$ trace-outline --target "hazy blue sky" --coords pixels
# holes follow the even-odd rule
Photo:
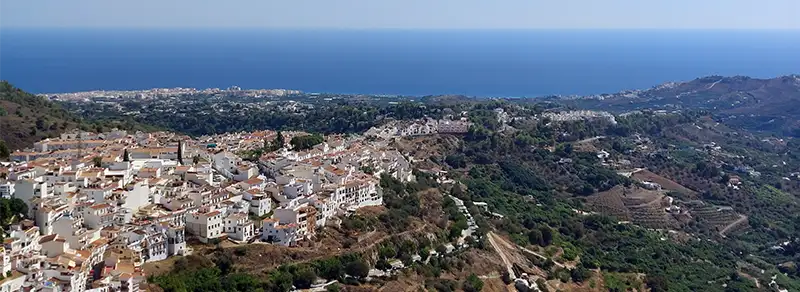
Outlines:
[[[256,27],[279,28],[424,28],[446,29],[455,28],[705,28],[739,28],[750,29],[779,28],[800,29],[800,0],[391,0],[119,0],[0,0],[0,27]]]

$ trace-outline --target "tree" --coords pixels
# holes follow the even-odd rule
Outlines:
[[[385,271],[391,269],[391,266],[386,259],[382,258],[376,262],[375,268],[379,270],[383,270]]]
[[[9,201],[10,200],[2,198],[4,199],[0,199],[0,223],[2,223],[2,225],[6,225],[10,223],[9,220],[14,217],[15,214],[12,209]]]
[[[355,261],[350,262],[345,268],[345,272],[349,275],[357,278],[362,279],[367,277],[369,272],[369,267],[364,261],[360,259]]]
[[[102,165],[102,157],[100,156],[96,156],[92,158],[93,164],[96,167],[101,167]]]
[[[463,289],[467,292],[478,292],[482,290],[484,284],[482,280],[476,275],[473,273],[468,276],[463,286]]]
[[[6,144],[4,140],[0,139],[0,160],[4,160],[8,159],[10,155],[10,151]]]
[[[647,275],[646,279],[645,281],[648,288],[653,292],[660,292],[669,291],[668,286],[668,282],[663,276],[655,275]]]
[[[248,291],[255,291],[259,289],[261,285],[260,281],[255,277],[247,274],[241,273],[236,273],[227,276],[222,279],[222,283],[225,288],[229,291],[239,291],[243,292]]]
[[[123,162],[130,162],[130,154],[127,148],[125,150],[124,148],[123,157]]]
[[[183,145],[184,143],[183,141],[179,141],[178,143],[177,156],[177,160],[180,166],[184,164],[183,157],[184,153],[184,149]]]
[[[439,254],[444,254],[446,253],[447,249],[444,245],[440,244],[435,249],[435,251]]]
[[[509,284],[513,283],[513,281],[510,276],[510,275],[506,269],[502,269],[500,273],[501,275],[501,279],[505,284]]]
[[[547,287],[546,281],[542,278],[540,278],[535,281],[536,285],[540,290],[544,292],[548,292],[549,291]]]
[[[542,236],[541,246],[548,246],[552,243],[553,239],[553,233],[552,229],[546,226],[542,226],[540,229]]]
[[[379,256],[384,259],[386,259],[393,258],[397,256],[397,252],[395,248],[390,245],[386,245],[379,248]]]
[[[309,289],[314,282],[317,278],[316,273],[312,269],[308,267],[304,267],[297,271],[294,275],[294,280],[293,282],[296,287],[300,289]]]
[[[282,148],[285,144],[285,139],[281,131],[277,131],[276,137],[273,144],[276,144],[273,146],[278,148],[276,149],[278,149]]]
[[[450,155],[446,156],[445,161],[447,164],[454,168],[463,168],[467,165],[465,156],[462,154],[453,154],[455,155]]]
[[[534,244],[543,245],[543,236],[541,231],[537,229],[533,229],[528,232],[528,238],[530,243]]]
[[[296,136],[291,139],[290,143],[295,151],[300,151],[310,149],[315,146],[323,142],[324,138],[318,134],[311,134],[313,135],[300,136]]]
[[[268,290],[275,291],[290,291],[292,287],[293,282],[293,278],[292,274],[283,270],[279,269],[272,272],[269,277],[269,281],[272,287]]]
[[[571,277],[574,282],[580,283],[591,277],[591,271],[582,266],[578,266],[580,267],[575,268],[570,271]]]
[[[28,211],[28,207],[26,203],[21,199],[17,198],[11,198],[9,201],[10,210],[16,215],[17,214],[22,214],[27,217]]]

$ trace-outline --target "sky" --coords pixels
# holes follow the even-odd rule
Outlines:
[[[216,0],[0,0],[0,28],[47,28],[58,27],[81,28],[272,28],[397,29],[800,29],[800,0]]]

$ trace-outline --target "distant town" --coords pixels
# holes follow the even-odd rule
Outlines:
[[[97,98],[130,98],[147,99],[185,95],[203,95],[226,94],[232,94],[241,97],[278,97],[294,95],[302,93],[300,90],[276,89],[242,89],[237,86],[232,86],[226,89],[212,88],[203,89],[175,87],[177,88],[157,88],[142,90],[99,90],[69,93],[52,93],[38,94],[39,96],[62,101],[86,101]]]

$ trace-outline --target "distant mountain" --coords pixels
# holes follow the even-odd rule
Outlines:
[[[76,128],[93,129],[92,125],[85,123],[79,118],[62,109],[56,104],[44,98],[36,96],[16,88],[6,81],[0,81],[0,140],[3,140],[11,151],[31,147],[32,143],[41,139],[58,135],[65,131]]]
[[[581,97],[551,97],[578,107],[612,111],[625,111],[641,109],[701,109],[710,111],[717,117],[729,124],[753,130],[772,131],[800,137],[800,74],[767,79],[761,79],[739,76],[732,77],[712,76],[700,78],[686,82],[667,83],[645,90],[633,90],[616,93]]]

